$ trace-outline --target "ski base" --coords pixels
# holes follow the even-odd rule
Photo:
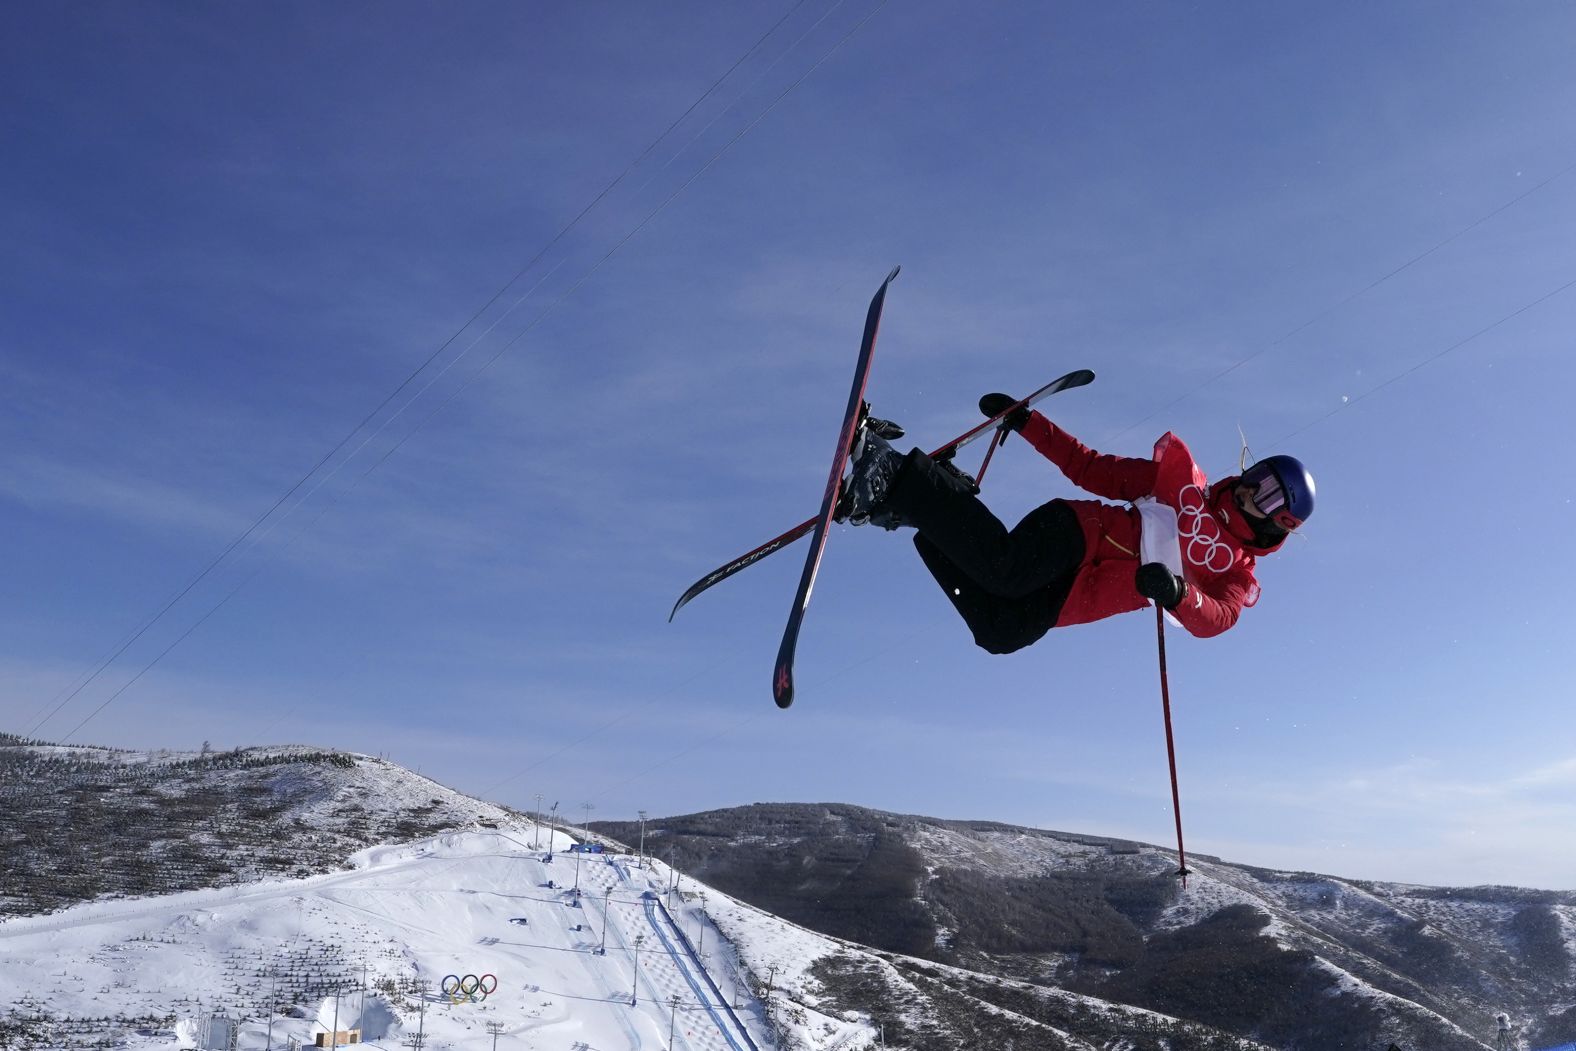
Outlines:
[[[777,706],[786,710],[794,701],[793,667],[797,641],[824,550],[855,431],[860,422],[877,333],[888,288],[901,269],[895,266],[873,297],[868,310],[852,386],[833,457],[819,515],[814,521],[813,537],[779,649],[772,679],[773,696]]]

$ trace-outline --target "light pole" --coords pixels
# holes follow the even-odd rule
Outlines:
[[[699,919],[699,935],[697,949],[697,957],[704,957],[704,938],[706,927],[706,896],[705,892],[701,892],[699,896],[701,903]]]
[[[680,997],[676,994],[671,997],[670,1002],[671,1007],[669,1049],[673,1049],[676,1027],[676,1014],[680,1001]]]
[[[585,852],[589,831],[588,827],[590,811],[595,808],[593,804],[587,802],[581,804],[586,816],[583,828],[584,833],[581,838],[580,848],[576,853],[576,862],[573,892],[578,902],[579,887],[578,883],[581,855]]]
[[[550,828],[549,841],[547,849],[547,861],[551,862],[553,855],[554,841],[556,834],[556,813],[560,804],[556,800],[550,811]]]
[[[418,1032],[412,1037],[408,1038],[404,1041],[415,1051],[420,1051],[425,1041],[424,1028],[425,1014],[430,985],[426,979],[419,979],[413,984],[418,998]]]
[[[645,825],[647,817],[647,811],[642,809],[638,811],[640,824],[639,857],[638,864],[640,868],[644,869],[644,847]]]
[[[539,793],[534,795],[537,804],[534,816],[532,849],[539,849],[539,831],[542,799],[543,795]]]
[[[598,954],[605,956],[606,942],[607,932],[610,920],[610,901],[612,890],[610,886],[605,895],[604,912],[604,926],[598,951]]]
[[[497,1043],[498,1037],[505,1028],[502,1022],[487,1022],[485,1027],[487,1031],[493,1038],[493,1051],[497,1051]]]
[[[338,1031],[337,1027],[339,1007],[339,1001],[341,993],[341,986],[339,982],[336,982],[334,992],[335,1003],[334,1018],[330,1047],[332,1049],[337,1048],[337,1041]]]
[[[271,981],[269,999],[269,1014],[266,1049],[271,1051],[272,1031],[274,1023],[274,1016],[277,999],[277,970],[271,966],[270,971]]]
[[[637,934],[634,942],[633,959],[633,964],[634,978],[632,986],[631,1007],[636,1006],[638,995],[638,956],[640,948],[645,938],[644,934]]]

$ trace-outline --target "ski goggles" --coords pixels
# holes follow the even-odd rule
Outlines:
[[[1298,528],[1302,523],[1289,509],[1289,497],[1283,483],[1272,467],[1261,463],[1251,467],[1241,475],[1240,483],[1247,488],[1249,497],[1259,512],[1282,528],[1289,531]]]

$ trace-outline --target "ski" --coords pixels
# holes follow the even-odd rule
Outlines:
[[[810,532],[819,519],[811,517],[776,537],[721,566],[697,580],[681,595],[670,613],[669,622],[691,600],[715,585],[783,548]],[[1019,408],[1032,406],[1044,398],[1060,391],[1088,384],[1094,379],[1094,373],[1086,369],[1071,372],[1050,382],[1021,401],[931,452],[931,458],[945,458],[988,432],[1001,429],[1003,419]]]
[[[900,267],[894,267],[873,297],[868,310],[851,390],[818,516],[813,521],[813,538],[780,645],[773,676],[773,695],[777,705],[785,709],[792,704],[794,692],[792,670],[797,640],[821,560],[855,432],[859,424],[877,335],[887,290],[900,271]]]

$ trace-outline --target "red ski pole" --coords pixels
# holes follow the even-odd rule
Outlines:
[[[976,486],[982,484],[983,478],[996,449],[1004,444],[1010,430],[1004,422],[998,429],[998,434],[989,444],[981,466],[975,477]]]
[[[1165,731],[1178,846],[1179,868],[1176,875],[1180,877],[1185,889],[1188,872],[1186,867],[1178,782],[1167,675],[1163,607],[1156,602],[1158,655]]]

